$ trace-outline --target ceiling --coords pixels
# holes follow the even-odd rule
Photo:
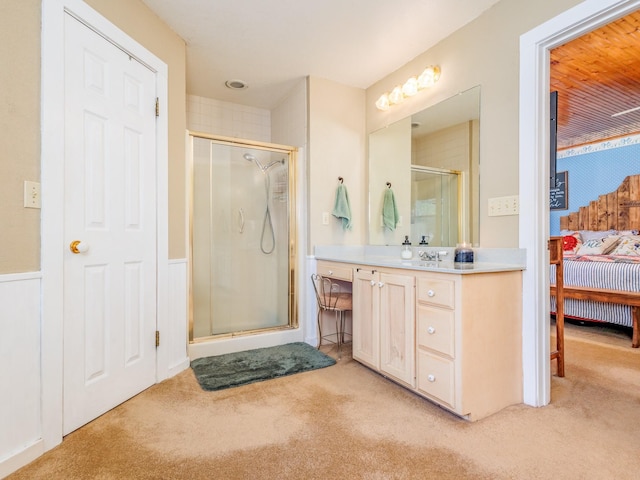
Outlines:
[[[551,91],[558,91],[558,149],[564,148],[640,132],[640,10],[552,50],[550,55],[551,65],[550,85]],[[618,115],[613,115],[635,108],[639,110]]]
[[[309,75],[364,89],[396,70],[481,14],[499,0],[206,0],[141,0],[187,43],[187,93],[267,109],[277,106],[299,80]],[[224,86],[226,80],[241,80],[249,86],[246,90],[231,90]]]

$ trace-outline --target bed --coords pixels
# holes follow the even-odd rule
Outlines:
[[[633,175],[625,178],[617,190],[601,196],[590,204],[560,219],[560,224],[563,247],[563,274],[564,286],[563,293],[564,317],[620,325],[632,329],[632,347],[637,348],[640,342],[640,175]],[[550,265],[551,311],[555,314],[556,304],[555,292],[556,265]]]

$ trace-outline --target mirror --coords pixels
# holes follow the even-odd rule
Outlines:
[[[417,113],[370,134],[369,139],[369,243],[373,245],[400,245],[407,234],[413,246],[418,245],[424,239],[431,246],[455,246],[460,243],[471,243],[476,247],[479,243],[479,144],[480,86],[476,86]],[[399,216],[399,220],[395,230],[384,227],[382,221],[383,201],[386,188],[392,188]]]

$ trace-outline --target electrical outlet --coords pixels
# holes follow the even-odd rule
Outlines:
[[[325,225],[329,225],[329,212],[323,212],[322,215],[322,224]]]
[[[38,209],[41,208],[41,204],[40,183],[36,182],[26,181],[24,183],[24,208],[34,208]]]

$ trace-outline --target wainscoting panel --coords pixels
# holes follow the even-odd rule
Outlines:
[[[161,332],[161,348],[165,348],[167,369],[164,376],[159,370],[158,375],[160,379],[171,377],[189,367],[190,363],[187,355],[188,333],[188,264],[186,259],[169,260],[169,286],[168,290],[169,294],[168,311],[167,332]]]
[[[35,273],[0,275],[0,350],[3,360],[0,364],[0,380],[4,394],[0,396],[0,479],[42,453],[41,403],[40,308],[41,284],[41,273]]]

